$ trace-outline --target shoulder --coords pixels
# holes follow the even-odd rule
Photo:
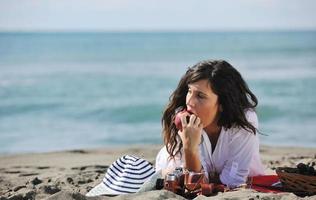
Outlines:
[[[224,132],[227,136],[228,137],[227,139],[232,142],[232,141],[241,140],[255,139],[255,135],[253,133],[246,129],[239,127],[234,127],[224,130]],[[257,130],[258,126],[258,120],[256,112],[252,109],[249,109],[245,111],[245,115],[248,122],[252,124]]]
[[[245,111],[245,115],[248,122],[252,124],[255,128],[258,128],[258,118],[256,113],[255,110],[251,109],[249,109]]]
[[[244,111],[245,115],[245,116],[248,122],[252,124],[257,130],[258,128],[258,118],[256,113],[255,110],[252,109],[248,109]],[[231,128],[225,130],[230,133],[234,133],[242,131],[248,131],[244,129],[239,127],[234,126]]]

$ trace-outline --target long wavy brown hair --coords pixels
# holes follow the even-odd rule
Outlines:
[[[207,60],[198,63],[192,67],[189,67],[187,71],[180,80],[177,87],[169,98],[169,102],[164,110],[161,122],[162,122],[162,128],[164,140],[164,143],[171,158],[180,153],[183,146],[174,123],[175,114],[176,110],[180,107],[186,108],[186,97],[188,90],[188,84],[196,82],[200,80],[208,80],[209,83],[213,91],[218,97],[219,104],[222,108],[222,110],[219,114],[219,118],[217,125],[226,129],[233,127],[240,127],[248,130],[254,134],[256,134],[257,130],[252,124],[247,121],[245,114],[245,109],[252,109],[254,110],[258,103],[256,96],[251,91],[239,72],[234,67],[224,60]]]

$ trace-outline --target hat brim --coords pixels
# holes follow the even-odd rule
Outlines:
[[[154,190],[156,189],[156,185],[157,179],[162,178],[162,170],[158,170],[160,171],[156,171],[151,177],[147,179],[141,187],[138,192],[144,192]]]
[[[116,196],[122,194],[117,192],[113,190],[112,190],[106,186],[102,181],[101,183],[96,186],[89,191],[86,195],[87,197],[91,197],[103,195],[110,196]]]

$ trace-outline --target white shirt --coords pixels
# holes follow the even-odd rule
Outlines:
[[[230,187],[236,187],[245,183],[248,176],[264,175],[264,170],[259,153],[259,139],[258,134],[255,135],[247,130],[240,128],[234,128],[226,129],[222,128],[215,148],[212,154],[212,146],[206,132],[203,129],[202,136],[202,141],[199,147],[201,163],[207,178],[211,174],[218,173],[222,183],[227,185]],[[165,169],[167,168],[171,170],[175,169],[177,167],[183,167],[184,163],[184,155],[183,151],[180,159],[180,155],[176,155],[174,159],[169,159],[169,155],[165,147],[163,147],[158,154],[156,158],[156,170]],[[258,128],[258,121],[256,113],[249,109],[246,113],[247,120],[256,128]]]

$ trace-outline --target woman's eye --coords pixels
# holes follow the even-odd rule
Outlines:
[[[205,98],[204,95],[198,94],[198,97],[202,99]]]

